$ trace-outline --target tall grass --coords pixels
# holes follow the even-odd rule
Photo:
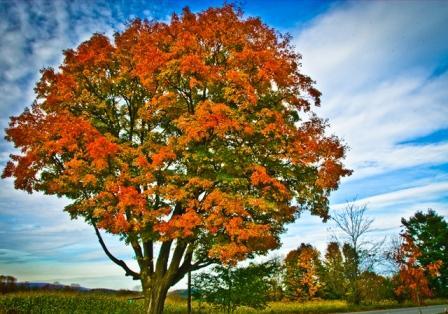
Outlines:
[[[57,314],[61,313],[115,313],[119,314],[136,313],[141,313],[143,309],[143,303],[132,302],[128,302],[126,298],[114,296],[97,294],[79,293],[47,292],[28,292],[24,293],[7,294],[0,297],[0,313],[53,313]]]
[[[51,314],[68,313],[104,313],[131,314],[144,313],[144,307],[143,300],[130,300],[125,296],[120,296],[108,294],[94,293],[59,292],[22,292],[12,294],[0,295],[0,313],[47,313]],[[336,300],[316,300],[305,302],[272,302],[263,310],[256,310],[244,307],[238,308],[235,313],[239,314],[252,313],[293,313],[297,314],[308,313],[330,313],[393,308],[407,306],[412,306],[409,303],[399,304],[394,301],[384,301],[376,304],[355,306],[348,304],[344,301]],[[176,297],[168,297],[165,304],[165,313],[169,314],[174,313],[187,313],[186,300]],[[193,301],[193,313],[222,313],[216,308],[207,304],[196,301]],[[444,299],[428,300],[427,304],[447,304],[448,300]]]

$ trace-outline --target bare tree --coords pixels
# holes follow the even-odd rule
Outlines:
[[[388,275],[392,275],[397,274],[399,270],[399,266],[395,258],[393,257],[398,254],[402,241],[400,235],[395,235],[391,237],[390,237],[387,244],[386,249],[385,247],[383,255],[384,261],[384,270]]]
[[[382,258],[381,251],[384,240],[378,242],[374,242],[367,239],[366,235],[372,230],[371,227],[374,219],[366,217],[367,205],[359,205],[354,201],[347,203],[344,209],[340,211],[332,213],[332,220],[342,235],[342,241],[339,240],[337,236],[334,236],[338,242],[342,242],[345,248],[344,252],[348,279],[350,283],[351,295],[351,300],[355,303],[360,303],[360,298],[358,284],[360,274],[364,271],[373,269],[374,265]]]
[[[345,233],[345,235],[348,239],[348,243],[352,246],[356,252],[362,244],[361,238],[369,231],[372,224],[374,220],[365,216],[365,213],[367,209],[366,205],[357,206],[355,202],[348,202],[346,206],[341,212],[333,212],[332,219],[336,224],[339,229]]]

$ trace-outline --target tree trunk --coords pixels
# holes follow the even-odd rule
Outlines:
[[[163,312],[165,299],[169,288],[178,282],[190,270],[191,266],[192,249],[188,255],[183,256],[188,245],[185,241],[176,241],[176,245],[173,251],[170,263],[168,264],[171,248],[173,241],[171,240],[162,243],[155,267],[155,269],[150,262],[147,270],[145,263],[141,262],[141,271],[139,275],[142,285],[143,291],[145,298],[145,305],[146,313],[151,314],[159,314]],[[182,257],[184,261],[181,265]]]
[[[151,287],[144,291],[145,297],[146,314],[159,314],[163,313],[164,304],[167,294],[169,287],[168,283],[160,282],[154,282]]]

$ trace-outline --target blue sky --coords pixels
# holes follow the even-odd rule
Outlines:
[[[316,112],[330,121],[330,132],[339,135],[350,148],[345,163],[355,171],[331,197],[331,208],[335,211],[342,209],[345,202],[356,198],[358,203],[368,205],[368,215],[375,219],[370,238],[375,239],[399,233],[400,217],[410,217],[416,210],[431,208],[448,217],[448,43],[445,32],[448,27],[448,1],[239,1],[246,15],[261,17],[264,22],[282,32],[289,32],[297,49],[303,56],[303,71],[317,81],[317,87],[323,92],[322,105]],[[0,126],[2,134],[9,116],[18,114],[33,101],[33,86],[42,67],[56,66],[62,61],[62,49],[74,47],[96,31],[110,35],[124,28],[126,21],[136,16],[168,20],[171,13],[187,5],[194,11],[220,5],[222,1],[152,1],[150,5],[144,1],[11,1],[0,1]],[[124,277],[123,272],[105,257],[91,228],[82,221],[72,221],[62,210],[66,200],[14,190],[12,180],[0,180],[0,273],[14,275],[21,280],[77,283],[89,287],[134,288],[138,283]],[[281,256],[303,242],[310,242],[322,250],[331,237],[331,223],[324,224],[317,218],[305,214],[287,228],[282,248],[271,254]],[[134,266],[131,252],[116,239],[106,236],[111,251]],[[0,138],[0,168],[4,165],[14,147]]]

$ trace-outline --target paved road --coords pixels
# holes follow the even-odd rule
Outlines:
[[[347,314],[401,314],[433,314],[446,313],[444,312],[448,310],[448,303],[443,305],[427,306],[418,308],[418,307],[403,308],[397,309],[377,310],[360,312],[344,313]]]

